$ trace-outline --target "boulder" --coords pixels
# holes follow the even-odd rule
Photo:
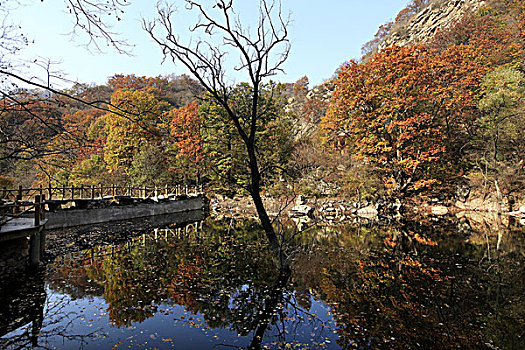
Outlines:
[[[431,212],[433,215],[437,215],[439,216],[448,214],[449,212],[448,208],[444,206],[438,205],[439,206],[434,206],[431,208]]]
[[[306,198],[302,195],[301,195],[297,196],[297,197],[295,201],[295,204],[298,206],[305,205],[307,202]]]
[[[357,210],[357,214],[358,216],[367,218],[371,217],[375,217],[378,215],[378,211],[374,206],[370,205],[359,209]]]
[[[291,210],[295,213],[301,215],[310,215],[314,212],[314,208],[307,205],[295,205]]]

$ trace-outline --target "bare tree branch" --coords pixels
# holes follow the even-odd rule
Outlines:
[[[157,19],[152,21],[143,20],[143,27],[162,50],[165,59],[170,59],[175,63],[182,63],[203,86],[219,105],[223,107],[245,145],[251,180],[249,189],[262,225],[274,251],[279,254],[279,242],[265,208],[260,194],[262,181],[257,154],[257,122],[260,118],[260,94],[263,81],[283,71],[282,66],[288,57],[290,48],[287,27],[290,19],[283,19],[281,6],[272,1],[259,0],[259,17],[256,31],[250,31],[247,26],[243,25],[240,17],[234,12],[234,0],[216,0],[214,7],[208,8],[198,1],[185,0],[186,10],[199,16],[197,23],[189,29],[190,39],[184,42],[176,33],[173,25],[176,11],[173,6],[165,3],[157,5]],[[253,91],[250,102],[251,108],[249,115],[240,115],[231,101],[232,87],[226,82],[228,71],[244,71],[248,76]],[[231,68],[227,67],[226,57],[235,52],[238,56],[238,62]]]

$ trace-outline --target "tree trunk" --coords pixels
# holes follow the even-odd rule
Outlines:
[[[271,221],[264,206],[260,193],[261,188],[260,187],[261,177],[256,157],[254,145],[250,143],[246,143],[246,145],[249,157],[249,161],[251,181],[249,190],[255,206],[257,213],[270,245],[274,252],[279,252],[280,248],[279,242]]]

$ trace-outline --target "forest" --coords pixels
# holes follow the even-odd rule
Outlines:
[[[261,0],[255,29],[240,20],[234,0],[184,0],[185,9],[199,18],[187,35],[177,32],[175,2],[158,3],[156,19],[140,23],[167,63],[183,66],[187,74],[153,75],[115,73],[102,84],[76,82],[63,90],[25,76],[6,57],[17,54],[28,40],[6,25],[0,33],[0,205],[2,212],[0,243],[0,348],[97,348],[378,349],[524,349],[525,310],[525,124],[525,2],[521,0],[410,0],[396,18],[379,27],[376,35],[362,46],[362,57],[342,62],[331,78],[312,87],[307,73],[295,82],[276,81],[292,51],[289,25],[278,0]],[[127,0],[64,0],[76,31],[87,33],[89,46],[104,44],[124,54],[128,46],[106,24],[126,18]],[[33,188],[34,202],[23,200],[22,189]],[[237,70],[245,73],[245,82],[229,83]],[[238,59],[231,67],[224,58],[233,52]],[[25,224],[32,233],[19,234]],[[9,241],[4,228],[13,228]],[[12,203],[8,194],[18,192]],[[22,204],[32,208],[21,213]]]
[[[294,83],[268,82],[260,86],[259,110],[263,111],[257,121],[256,146],[264,193],[270,195],[296,194],[368,198],[425,196],[436,194],[453,198],[457,187],[466,184],[485,197],[492,194],[509,199],[519,196],[524,187],[524,140],[521,131],[525,125],[524,70],[525,5],[519,0],[494,0],[475,12],[464,15],[447,28],[442,28],[424,43],[407,46],[390,46],[379,49],[384,38],[430,2],[423,0],[413,0],[394,20],[381,27],[373,40],[363,46],[363,58],[343,63],[331,80],[310,89],[307,75]],[[41,184],[87,186],[101,183],[123,185],[203,184],[210,192],[229,196],[246,195],[249,190],[248,154],[236,127],[228,118],[228,111],[195,78],[185,75],[151,77],[115,74],[103,85],[76,84],[67,90],[13,89],[3,93],[0,121],[0,186],[31,186]],[[241,83],[228,87],[229,105],[239,117],[240,125],[248,126],[253,84]]]

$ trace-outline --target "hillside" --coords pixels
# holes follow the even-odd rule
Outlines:
[[[374,39],[363,45],[363,56],[362,60],[366,60],[374,53],[387,47],[395,45],[400,46],[406,46],[430,43],[437,33],[446,29],[463,18],[467,14],[472,14],[487,5],[486,0],[414,0],[396,16],[394,21],[389,22],[380,27]],[[307,93],[301,96],[293,95],[288,99],[289,109],[301,115],[303,110],[308,108],[307,105],[321,101],[327,105],[335,88],[334,79],[330,79],[307,91]],[[312,128],[311,121],[301,117],[298,122],[300,134]],[[314,121],[319,121],[318,117]]]

